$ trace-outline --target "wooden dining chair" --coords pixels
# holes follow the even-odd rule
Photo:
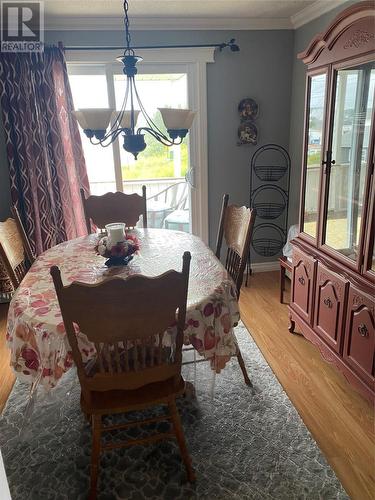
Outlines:
[[[30,265],[34,262],[35,258],[35,256],[30,243],[28,236],[26,232],[23,224],[18,210],[16,206],[12,206],[11,210],[15,221],[17,225],[18,230],[22,240],[24,251],[28,260]]]
[[[83,188],[80,190],[82,202],[86,223],[88,234],[92,232],[91,222],[100,229],[104,228],[106,224],[117,222],[124,222],[127,228],[135,228],[141,214],[143,218],[143,227],[147,229],[147,213],[146,186],[142,186],[142,196],[135,193],[129,195],[121,192],[109,192],[101,196],[93,195],[86,198]]]
[[[239,299],[243,278],[245,268],[250,249],[251,238],[257,210],[248,208],[246,206],[228,205],[229,199],[229,194],[224,194],[217,238],[216,251],[215,256],[220,259],[223,238],[227,247],[227,252],[225,262],[225,267],[236,285],[237,299]],[[239,347],[238,346],[237,358],[247,385],[252,385],[247,372]]]
[[[227,252],[225,262],[225,267],[235,283],[237,291],[237,298],[239,298],[243,279],[244,272],[250,248],[251,238],[257,210],[248,208],[246,206],[228,205],[229,195],[225,194],[223,198],[215,255],[220,260],[222,244],[224,238],[227,248]]]
[[[23,245],[23,240],[16,221],[9,217],[6,221],[0,223],[0,257],[2,261],[14,289],[18,288],[19,285],[26,274],[30,266],[34,259],[30,262],[28,262],[27,255]]]
[[[85,415],[90,417],[92,425],[91,481],[90,498],[95,498],[99,468],[100,452],[120,447],[143,444],[164,439],[176,438],[179,446],[189,482],[194,480],[194,473],[186,444],[176,403],[176,397],[184,393],[185,384],[181,375],[182,349],[191,253],[184,252],[182,272],[171,270],[154,279],[136,274],[125,280],[116,276],[96,285],[75,282],[68,286],[63,286],[59,269],[53,265],[51,271],[64,323],[76,366],[81,387],[81,407]],[[155,434],[143,439],[135,439],[124,442],[102,443],[101,436],[103,432],[156,422],[170,419],[174,431]],[[167,405],[166,415],[121,425],[102,426],[102,415],[128,412],[148,408],[155,405]],[[77,341],[74,325],[77,325],[95,347],[95,360],[85,366]],[[163,346],[163,335],[170,325],[176,324],[176,312],[178,308],[175,348]]]

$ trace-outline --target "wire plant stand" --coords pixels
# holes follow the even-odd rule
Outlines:
[[[291,161],[288,153],[282,146],[275,144],[267,144],[257,149],[252,156],[250,166],[250,207],[257,209],[257,214],[248,261],[247,269],[246,286],[251,269],[252,257],[254,253],[269,258],[279,254],[286,241],[287,232],[290,176]]]

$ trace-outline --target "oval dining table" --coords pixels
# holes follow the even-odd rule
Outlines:
[[[44,252],[35,261],[12,298],[9,309],[7,327],[7,343],[11,351],[11,364],[18,377],[32,384],[41,385],[48,390],[54,387],[73,364],[72,356],[50,272],[51,266],[56,265],[61,269],[64,286],[76,281],[87,283],[98,283],[112,276],[126,277],[133,274],[141,274],[147,276],[157,276],[170,269],[181,270],[183,251],[191,251],[191,261],[184,342],[193,346],[201,356],[210,361],[214,371],[218,373],[238,350],[232,327],[240,320],[235,285],[220,262],[213,253],[199,238],[188,233],[163,229],[135,229],[134,232],[140,240],[140,249],[127,266],[105,267],[105,259],[94,250],[99,238],[93,234],[62,243]],[[77,331],[79,347],[88,362],[95,353],[85,335]]]

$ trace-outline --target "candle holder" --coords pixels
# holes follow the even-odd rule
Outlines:
[[[100,239],[96,247],[95,247],[98,254],[107,258],[105,265],[109,267],[114,266],[120,266],[127,265],[132,260],[134,255],[140,248],[139,240],[136,236],[125,231],[125,224],[121,223],[113,223],[105,226],[108,235]]]
[[[107,232],[108,238],[109,240],[112,245],[125,241],[125,223],[111,223],[104,226]]]

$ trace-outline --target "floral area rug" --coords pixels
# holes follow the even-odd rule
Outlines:
[[[186,483],[186,473],[175,441],[166,441],[146,446],[138,446],[102,453],[98,495],[99,500],[184,499],[214,500],[269,499],[348,499],[347,495],[245,327],[241,323],[236,329],[236,334],[254,389],[245,386],[236,358],[232,359],[223,372],[214,378],[207,362],[184,366],[184,379],[194,381],[196,396],[179,399],[179,408],[197,479],[194,485]],[[91,442],[90,427],[82,415],[79,404],[80,389],[75,370],[70,370],[50,397],[39,396],[29,422],[19,437],[29,388],[17,381],[0,420],[0,444],[13,500],[65,500],[86,499],[89,485]],[[166,431],[170,428],[168,423],[158,422],[141,430],[133,427],[118,437],[141,437],[155,430]],[[133,413],[121,418],[130,420],[138,416]],[[164,411],[156,408],[152,414]]]

